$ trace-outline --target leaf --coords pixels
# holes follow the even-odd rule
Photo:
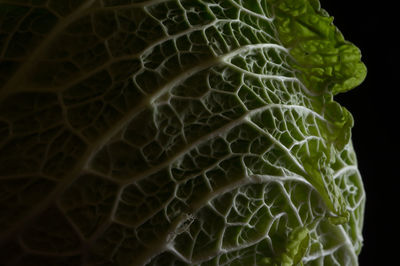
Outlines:
[[[334,95],[357,86],[364,79],[366,71],[358,49],[344,39],[318,1],[290,0],[241,1],[189,0],[95,0],[19,1],[1,0],[0,8],[0,241],[3,252],[0,261],[5,265],[312,265],[357,265],[357,256],[361,248],[365,195],[351,141],[352,115],[332,99]]]

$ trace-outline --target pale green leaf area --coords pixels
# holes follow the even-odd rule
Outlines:
[[[318,265],[355,266],[361,248],[365,195],[351,141],[352,115],[334,100],[334,95],[349,90],[362,82],[366,74],[359,49],[345,39],[316,0],[0,0],[0,265],[20,266],[76,266],[200,265],[204,266],[241,265]]]

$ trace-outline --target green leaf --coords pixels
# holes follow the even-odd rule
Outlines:
[[[332,24],[333,18],[328,15],[325,11],[321,9],[317,1],[297,0],[291,0],[289,1],[276,1],[275,9],[277,29],[284,46],[288,48],[295,61],[294,67],[301,71],[300,76],[305,85],[310,89],[318,93],[329,91],[332,95],[349,90],[357,86],[365,79],[366,73],[366,66],[360,61],[361,55],[359,49],[349,42],[345,40],[339,30]]]
[[[87,0],[83,1],[67,0],[0,0],[0,240],[2,265],[123,265],[357,265],[357,256],[361,250],[365,195],[351,141],[352,115],[332,98],[335,94],[349,90],[362,82],[366,73],[359,50],[344,38],[317,0],[265,0],[261,1],[221,0]]]

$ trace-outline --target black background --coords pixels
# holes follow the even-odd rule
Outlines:
[[[400,129],[396,127],[399,122],[398,111],[400,104],[398,100],[400,75],[398,66],[400,41],[397,37],[400,33],[399,26],[400,13],[394,5],[397,1],[353,1],[321,0],[321,5],[334,18],[334,23],[340,30],[346,39],[354,43],[362,52],[362,61],[366,64],[368,71],[367,79],[358,87],[348,92],[335,96],[336,100],[346,107],[353,115],[355,122],[352,134],[353,143],[356,151],[360,170],[366,191],[367,201],[363,234],[364,238],[364,245],[359,258],[361,266],[399,265],[400,241],[398,234],[400,223],[399,213],[400,207],[399,169],[400,163],[398,159]]]

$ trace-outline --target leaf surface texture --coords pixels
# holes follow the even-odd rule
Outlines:
[[[361,248],[365,195],[351,141],[352,115],[332,99],[334,95],[357,86],[364,79],[366,71],[357,47],[345,40],[316,0],[226,0],[155,0],[145,1],[123,0],[0,0],[0,244],[3,250],[0,258],[5,265],[316,265],[357,265],[357,256]]]

